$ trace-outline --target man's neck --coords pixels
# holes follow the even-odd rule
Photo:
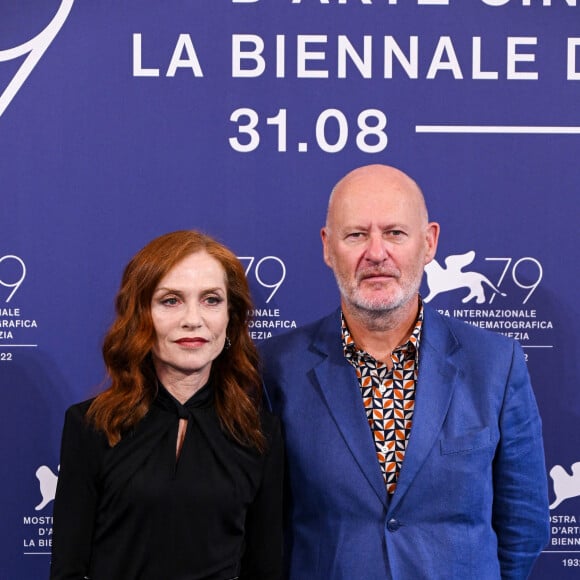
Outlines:
[[[350,334],[358,348],[364,350],[378,360],[385,363],[390,369],[392,351],[407,341],[412,334],[418,315],[419,304],[417,299],[395,310],[381,312],[379,313],[355,308],[342,302],[342,309]]]

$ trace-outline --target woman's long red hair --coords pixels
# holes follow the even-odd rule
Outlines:
[[[262,389],[258,369],[258,353],[248,334],[248,320],[252,304],[248,285],[243,267],[231,251],[209,236],[195,231],[177,231],[156,238],[135,255],[125,269],[120,289],[116,298],[116,318],[104,339],[103,356],[110,383],[109,387],[95,398],[88,412],[88,418],[97,429],[104,432],[111,446],[118,443],[122,435],[133,427],[147,414],[157,393],[157,382],[150,354],[155,338],[155,333],[151,315],[152,296],[161,279],[179,262],[191,254],[204,251],[220,262],[226,274],[229,314],[227,333],[232,345],[222,352],[212,364],[210,380],[215,387],[216,410],[223,429],[234,439],[244,445],[252,446],[262,451],[265,445],[265,439],[260,426],[259,410],[262,402]]]

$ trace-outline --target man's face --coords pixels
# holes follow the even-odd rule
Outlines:
[[[425,265],[434,258],[439,228],[437,224],[428,224],[422,198],[413,183],[402,174],[381,167],[374,169],[370,168],[351,178],[344,179],[334,193],[328,216],[327,227],[322,230],[325,263],[333,270],[341,293],[344,309],[348,311],[352,309],[378,314],[403,308],[416,308],[416,299]]]

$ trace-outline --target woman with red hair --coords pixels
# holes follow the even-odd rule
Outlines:
[[[72,406],[66,413],[62,442],[60,470],[54,509],[52,579],[133,580],[227,580],[231,579],[276,580],[281,576],[281,531],[283,454],[279,423],[263,408],[257,351],[248,334],[248,316],[252,306],[244,269],[233,253],[213,239],[196,231],[178,231],[159,237],[138,252],[126,267],[116,302],[116,318],[104,339],[103,354],[110,384],[97,398]]]

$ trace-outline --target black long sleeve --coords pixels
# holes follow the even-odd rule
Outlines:
[[[262,418],[269,447],[264,454],[235,443],[221,430],[214,406],[212,389],[206,386],[182,406],[163,389],[147,416],[113,448],[109,447],[104,437],[85,422],[85,415],[90,402],[75,405],[67,411],[63,433],[59,479],[55,501],[51,580],[82,579],[86,576],[94,580],[153,580],[179,578],[190,580],[225,580],[239,576],[254,580],[278,580],[281,576],[282,483],[283,457],[279,421],[267,413]],[[186,435],[178,461],[175,452],[179,416],[188,418]]]

